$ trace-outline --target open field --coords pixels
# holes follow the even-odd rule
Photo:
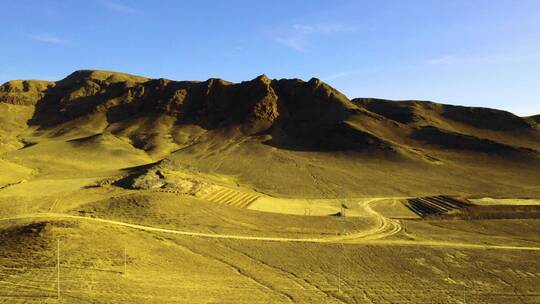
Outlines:
[[[482,205],[513,205],[517,206],[530,205],[540,205],[540,199],[530,199],[508,198],[491,198],[487,197],[489,198],[479,198],[471,199],[469,200],[475,203],[473,204]]]
[[[121,172],[99,171],[93,177],[61,178],[52,174],[6,185],[0,192],[0,303],[341,303],[535,303],[540,301],[540,291],[536,282],[540,281],[540,221],[534,218],[466,219],[461,216],[472,206],[482,207],[507,206],[508,200],[483,199],[477,204],[478,200],[446,197],[385,197],[329,199],[278,197],[230,183],[226,177],[163,171],[160,175],[171,175],[178,187],[166,186],[144,189],[126,189],[113,184],[124,176]],[[60,259],[57,265],[58,243]]]
[[[0,303],[325,303],[535,303],[540,301],[540,291],[537,283],[540,279],[540,226],[538,219],[500,220],[421,219],[403,198],[344,199],[345,216],[314,215],[257,211],[229,204],[231,197],[250,197],[230,191],[220,191],[225,202],[166,192],[124,190],[113,186],[87,187],[94,179],[63,181],[68,186],[61,191],[44,188],[40,195],[24,195],[32,185],[53,184],[61,181],[30,181],[1,192],[2,216],[0,220]],[[339,210],[334,199],[326,201],[319,199],[310,205],[314,213]],[[60,300],[57,296],[57,241],[60,245]]]
[[[10,251],[2,251],[2,298],[5,303],[56,302],[55,240],[59,238],[61,246],[61,302],[100,303],[142,302],[149,303],[171,302],[214,303],[445,303],[505,303],[519,299],[517,303],[536,303],[540,296],[535,284],[540,277],[540,266],[537,259],[540,247],[530,247],[531,243],[538,245],[538,240],[528,241],[529,247],[519,245],[514,248],[483,247],[473,248],[445,242],[446,246],[428,245],[418,242],[369,242],[361,244],[332,242],[275,241],[198,237],[151,231],[104,222],[90,225],[87,221],[40,219],[31,221],[21,220],[3,222],[2,249],[9,245]],[[124,273],[124,251],[127,247],[127,272]],[[420,236],[422,230],[431,228],[428,224],[413,233]],[[20,238],[16,244],[8,240],[15,234]]]

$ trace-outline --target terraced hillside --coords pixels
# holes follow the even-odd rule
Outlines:
[[[423,197],[415,198],[407,200],[406,204],[410,209],[421,217],[425,217],[429,216],[446,214],[461,210],[471,206],[471,204],[463,200],[459,200],[448,196],[432,196],[428,197]]]
[[[216,203],[217,203],[239,208],[247,208],[261,196],[252,193],[244,192],[232,189],[225,188],[221,188],[208,193],[201,198]]]

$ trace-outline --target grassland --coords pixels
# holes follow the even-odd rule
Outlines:
[[[78,71],[58,82],[14,81],[0,86],[0,303],[462,303],[540,303],[540,135],[538,121],[497,110],[459,107],[419,101],[351,100],[319,80],[269,80],[265,75],[238,85],[214,78],[204,82],[181,82],[102,71]]]
[[[404,198],[362,198],[341,200],[346,209],[337,209],[336,200],[304,201],[313,214],[296,214],[294,205],[289,213],[281,207],[268,213],[187,195],[149,190],[128,190],[113,186],[93,187],[95,178],[70,180],[37,180],[14,185],[1,192],[0,249],[0,300],[6,303],[317,303],[534,303],[540,300],[540,293],[535,283],[540,279],[540,226],[537,219],[490,219],[474,220],[437,218],[423,219],[408,208]],[[57,241],[60,245],[60,300],[57,296]],[[316,215],[335,210],[344,210],[346,216]]]

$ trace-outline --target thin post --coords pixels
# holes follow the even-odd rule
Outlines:
[[[338,253],[338,292],[341,293],[341,269],[342,265],[341,264],[342,253],[341,251],[339,255]],[[340,234],[338,231],[338,235]],[[339,244],[338,245],[339,247]]]
[[[346,207],[345,203],[341,203],[341,215],[340,220],[342,224],[342,230],[341,234],[342,236],[341,240],[338,244],[339,248],[340,247],[341,251],[339,255],[339,264],[338,283],[338,292],[341,293],[341,289],[342,263],[345,255],[344,241],[342,237],[346,235],[346,218],[345,220],[346,212]],[[343,197],[347,197],[346,195]]]
[[[125,242],[124,245],[124,274],[126,277],[127,273],[127,242]]]
[[[60,298],[60,243],[58,238],[57,240],[57,296],[59,300]]]
[[[338,277],[338,292],[341,293],[341,263],[339,264]]]

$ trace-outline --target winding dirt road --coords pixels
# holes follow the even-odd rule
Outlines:
[[[385,200],[385,198],[372,198],[374,199],[369,199],[358,202],[358,204],[365,212],[368,215],[376,220],[376,225],[372,228],[338,236],[326,238],[328,241],[339,242],[350,241],[355,243],[385,239],[400,232],[402,227],[399,220],[391,219],[385,217],[370,207],[372,204],[378,201]]]
[[[161,228],[93,217],[89,217],[57,213],[42,213],[28,214],[0,219],[0,221],[12,221],[30,219],[45,219],[49,220],[70,219],[114,225],[145,231],[195,237],[219,239],[246,240],[257,241],[282,242],[313,243],[362,244],[406,246],[424,246],[481,249],[521,250],[534,251],[540,251],[540,247],[524,246],[515,246],[495,245],[432,241],[402,240],[396,239],[390,240],[387,238],[400,232],[402,228],[398,220],[386,218],[371,208],[371,204],[382,199],[370,199],[359,203],[364,209],[368,213],[376,219],[377,225],[373,228],[349,234],[340,235],[335,237],[307,238],[269,237],[206,233]]]

